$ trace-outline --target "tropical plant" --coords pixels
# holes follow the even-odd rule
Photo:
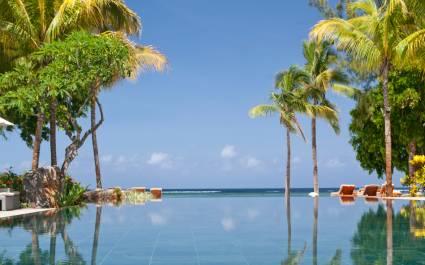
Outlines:
[[[18,175],[17,174],[13,172],[11,168],[10,168],[4,173],[0,174],[0,188],[9,188],[15,191],[23,192],[23,177]]]
[[[79,182],[74,181],[71,177],[67,176],[65,179],[64,184],[64,188],[63,192],[59,194],[58,203],[60,207],[75,206],[79,205],[83,203],[84,195],[84,194],[87,190],[87,187],[83,187]]]
[[[53,1],[41,0],[30,0],[24,1],[18,0],[0,1],[0,44],[0,53],[6,61],[5,65],[9,64],[17,58],[26,57],[33,52],[40,48],[45,44],[62,38],[71,32],[77,30],[84,29],[96,32],[102,32],[108,30],[115,30],[122,31],[128,34],[138,34],[141,27],[140,19],[137,14],[127,7],[122,0],[95,0],[91,1],[75,0],[57,0]],[[56,143],[56,112],[58,103],[54,93],[49,93],[50,131],[51,164],[57,166]],[[34,143],[34,148],[39,148],[41,139],[39,136]]]
[[[413,175],[406,175],[401,181],[402,184],[409,187],[410,189],[410,195],[414,197],[416,194],[418,190],[424,191],[425,189],[425,155],[415,155],[411,161],[410,159],[410,165],[414,168],[414,172]]]
[[[346,8],[352,12],[352,17],[347,19],[333,18],[321,21],[316,24],[310,33],[311,38],[320,41],[331,41],[338,49],[347,53],[356,71],[364,73],[374,73],[378,76],[383,88],[385,143],[385,151],[387,195],[392,196],[392,164],[391,109],[388,96],[389,78],[390,71],[396,67],[402,67],[417,60],[406,61],[403,54],[416,54],[418,45],[421,39],[418,28],[423,20],[424,1],[410,0],[387,0],[382,3],[378,3],[373,0],[359,0],[349,4]]]
[[[337,60],[337,57],[330,44],[325,42],[320,43],[312,41],[304,43],[303,48],[304,57],[306,61],[305,68],[308,78],[304,86],[304,92],[306,95],[309,102],[315,106],[325,107],[333,112],[334,115],[317,116],[314,112],[311,119],[312,140],[311,141],[312,146],[313,174],[314,192],[319,194],[318,168],[317,149],[316,122],[317,117],[323,117],[338,135],[340,130],[338,117],[336,107],[326,98],[327,90],[332,89],[338,92],[353,96],[355,94],[355,90],[347,86],[348,78],[339,68],[334,65]]]
[[[286,197],[289,197],[290,191],[290,175],[291,169],[290,165],[291,159],[291,133],[299,133],[303,138],[305,140],[304,134],[296,116],[297,113],[302,113],[311,116],[316,115],[333,119],[336,117],[336,112],[327,106],[323,106],[313,105],[307,102],[304,92],[301,89],[307,80],[307,76],[304,71],[295,66],[291,66],[288,70],[280,73],[276,76],[275,87],[278,91],[278,93],[272,91],[271,96],[272,104],[255,106],[250,110],[249,115],[253,118],[264,116],[274,113],[278,113],[280,118],[280,122],[286,130],[287,158],[286,167],[285,190]]]

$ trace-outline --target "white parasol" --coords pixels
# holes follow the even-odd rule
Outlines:
[[[0,117],[0,127],[13,126],[14,124]]]

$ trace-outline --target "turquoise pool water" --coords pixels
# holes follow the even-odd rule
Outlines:
[[[85,208],[71,208],[55,214],[42,214],[0,222],[0,264],[132,264],[227,265],[340,264],[425,264],[425,204],[405,201],[383,202],[369,202],[359,198],[354,202],[342,202],[337,198],[321,197],[317,200],[300,194],[294,194],[288,208],[281,193],[275,195],[251,194],[245,196],[195,195],[168,195],[160,202],[152,202],[142,205],[102,206],[89,205]]]

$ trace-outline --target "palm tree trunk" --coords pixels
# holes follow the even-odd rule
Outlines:
[[[287,154],[286,170],[285,187],[285,198],[287,201],[290,195],[290,181],[291,175],[290,177],[291,169],[291,145],[290,132],[288,128],[286,130]]]
[[[319,192],[318,173],[317,151],[316,132],[316,117],[313,117],[312,120],[312,149],[313,169],[313,174],[314,188],[314,192],[318,194]]]
[[[313,234],[313,265],[317,265],[317,249],[318,231],[318,210],[319,204],[318,197],[314,197],[314,215]]]
[[[99,155],[97,139],[97,134],[95,129],[94,131],[94,129],[96,125],[96,99],[94,95],[91,101],[91,127],[93,131],[92,136],[92,142],[94,159],[96,178],[96,187],[99,189],[103,188],[102,187],[102,183],[100,165]]]
[[[387,265],[393,265],[393,213],[392,200],[388,200],[386,201],[387,211],[387,221],[386,225],[387,235]]]
[[[93,240],[92,252],[91,261],[91,265],[96,265],[96,261],[97,255],[98,246],[100,230],[101,217],[102,213],[102,208],[101,206],[97,206],[96,209],[96,215],[95,228]]]
[[[56,115],[57,105],[57,101],[56,99],[52,99],[52,101],[50,105],[50,141],[51,161],[51,166],[57,166],[57,159],[56,140]]]
[[[416,154],[416,141],[412,140],[409,144],[409,151],[408,162],[409,176],[413,181],[415,170],[415,169],[410,163],[411,159],[412,161],[413,159]]]
[[[393,191],[392,180],[392,153],[391,130],[391,122],[390,118],[391,112],[389,100],[388,96],[389,90],[388,92],[389,82],[389,75],[390,65],[388,60],[385,60],[383,67],[382,75],[383,79],[383,87],[384,109],[384,114],[385,146],[385,150],[386,172],[386,194],[388,197],[392,196]]]
[[[35,134],[33,146],[32,163],[32,171],[34,171],[38,169],[39,165],[40,151],[42,139],[42,130],[44,122],[44,114],[40,113],[37,116],[37,121]]]

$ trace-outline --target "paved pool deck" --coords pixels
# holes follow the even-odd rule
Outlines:
[[[8,218],[18,216],[28,215],[35,214],[41,212],[52,210],[54,209],[48,209],[50,208],[45,209],[27,208],[23,208],[25,209],[20,209],[8,211],[0,211],[0,220],[6,218]]]

